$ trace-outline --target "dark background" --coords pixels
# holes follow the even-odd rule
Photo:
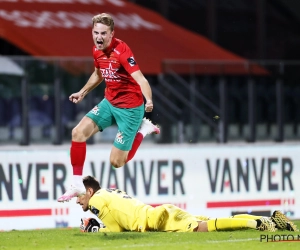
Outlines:
[[[162,0],[133,0],[135,3],[158,12],[172,22],[177,24],[194,32],[205,36],[219,45],[243,57],[250,59],[271,59],[294,60],[300,58],[300,50],[299,46],[300,36],[300,1],[296,0],[193,0],[178,0],[174,1]]]
[[[207,37],[222,47],[248,59],[289,60],[296,60],[300,58],[300,50],[299,46],[300,36],[300,1],[296,0],[175,0],[132,0],[130,1],[144,7],[151,9],[159,13],[167,19],[189,30]],[[26,55],[28,54],[3,39],[0,39],[0,54],[5,55]]]

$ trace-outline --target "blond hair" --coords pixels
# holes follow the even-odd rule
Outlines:
[[[93,27],[95,23],[100,23],[110,27],[111,31],[115,30],[114,29],[114,21],[111,15],[110,15],[106,13],[103,13],[96,15],[92,18],[93,23]]]

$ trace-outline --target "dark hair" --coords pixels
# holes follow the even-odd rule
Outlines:
[[[90,176],[85,176],[83,179],[83,183],[86,189],[87,188],[92,188],[94,192],[97,192],[100,188],[101,190],[101,187],[99,183],[94,177]]]

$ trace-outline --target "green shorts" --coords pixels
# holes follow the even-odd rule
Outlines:
[[[86,116],[92,119],[96,124],[101,132],[106,128],[116,123],[118,127],[118,132],[115,138],[114,142],[114,146],[121,150],[126,151],[130,150],[136,134],[141,124],[144,114],[144,104],[138,107],[134,108],[118,108],[111,105],[108,100],[104,98],[102,101],[86,114]]]

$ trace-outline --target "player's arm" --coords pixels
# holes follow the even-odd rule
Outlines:
[[[95,70],[92,74],[87,82],[80,91],[71,95],[70,94],[69,100],[73,102],[74,103],[78,103],[82,101],[85,96],[100,84],[103,80],[102,74],[99,68],[95,68]]]
[[[148,81],[144,76],[140,70],[134,71],[131,75],[136,82],[140,85],[142,92],[146,100],[145,109],[146,112],[151,112],[153,109],[152,95],[152,91]]]

